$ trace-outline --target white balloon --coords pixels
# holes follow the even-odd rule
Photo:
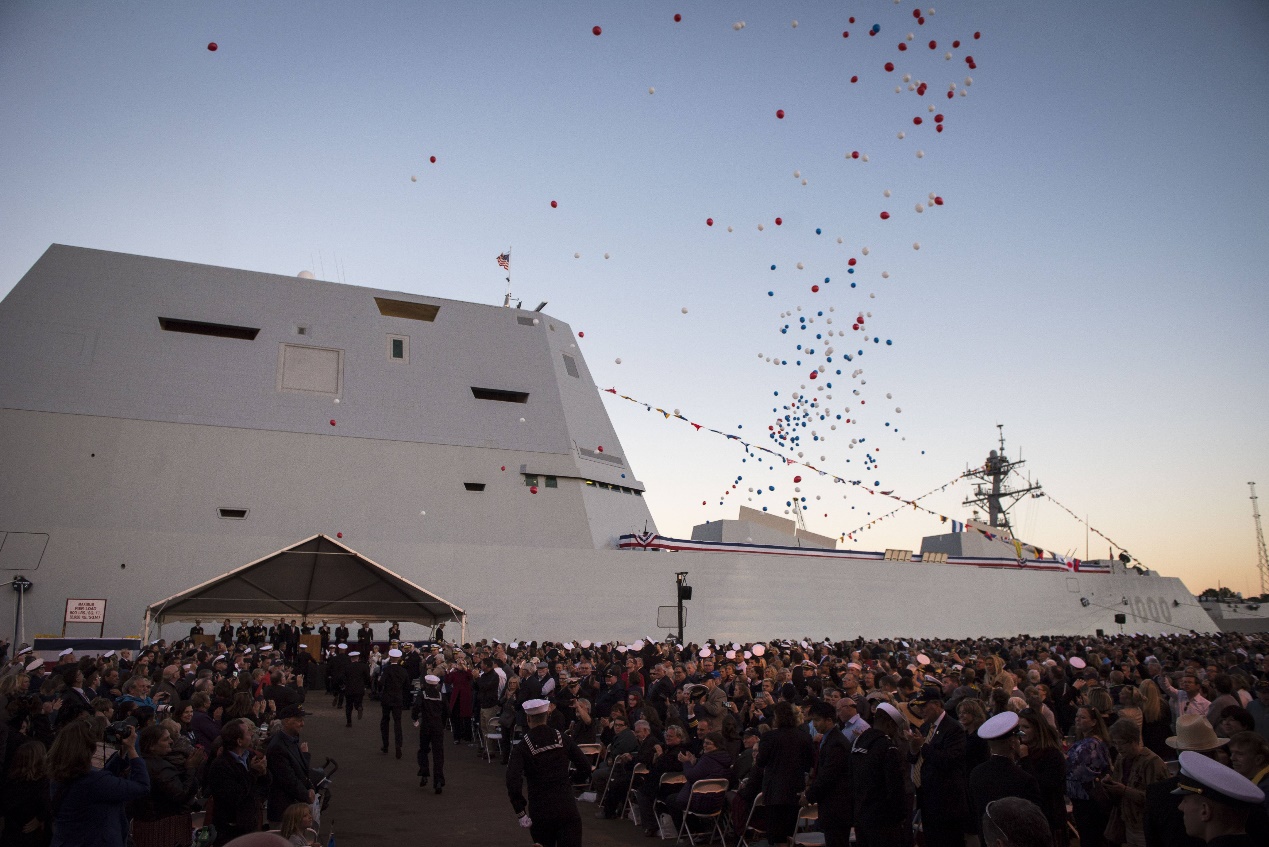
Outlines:
[[[839,236],[836,240],[838,244],[842,244],[843,242],[843,238]]]
[[[339,404],[340,402],[340,398],[334,398],[334,402],[335,404]]]
[[[733,227],[729,225],[727,228],[728,233],[733,232]]]
[[[655,94],[655,88],[653,87],[649,87],[647,92],[651,95]]]
[[[525,423],[526,421],[527,420],[523,417],[522,416],[519,420],[520,423]]]
[[[936,111],[936,108],[934,104],[930,104],[929,106],[928,104],[927,110],[930,114]]]
[[[913,245],[913,249],[915,250],[919,250],[920,248],[920,243],[918,242],[914,242]]]
[[[897,139],[902,140],[906,137],[906,133],[903,131],[899,131],[897,134]]]
[[[863,246],[861,250],[862,255],[866,256],[869,255],[870,250],[868,246]]]
[[[904,74],[902,78],[904,83],[909,83],[913,80],[910,74]]]
[[[801,184],[804,186],[808,185],[808,180],[804,178],[804,179],[801,180]]]
[[[411,175],[410,180],[411,178],[411,182],[417,182],[417,176],[415,175]]]
[[[896,407],[895,410],[896,413],[901,413],[902,411],[901,407]]]
[[[576,259],[580,258],[580,252],[575,252],[574,257]]]
[[[796,19],[791,22],[791,27],[793,28],[797,28],[798,26],[798,22]]]
[[[924,157],[924,153],[923,150],[919,150],[916,152],[916,156],[919,160],[920,159]]]
[[[801,175],[799,170],[796,170],[793,172],[793,176],[795,179],[800,178]]]
[[[923,213],[925,209],[924,205],[918,202],[915,206],[915,211],[918,213]]]
[[[758,231],[763,231],[764,229],[764,225],[760,223],[757,226]]]
[[[425,516],[426,515],[426,511],[420,511],[420,515],[423,516]]]
[[[886,396],[886,399],[892,399],[892,394],[888,392],[885,396]]]
[[[688,314],[688,308],[686,307],[682,307],[681,312],[683,314]]]
[[[946,54],[945,52],[945,60],[951,60],[952,56],[951,52],[947,52]]]
[[[889,272],[887,271],[883,271],[881,275],[883,279],[888,279],[889,277]]]
[[[883,196],[887,198],[891,197],[892,193],[890,189],[885,189],[883,192]]]
[[[606,259],[606,260],[610,258],[610,254],[606,252],[604,255],[604,259]]]
[[[733,24],[733,30],[738,31],[744,28],[745,24],[743,21],[738,21]]]
[[[796,265],[797,269],[801,270],[804,269],[804,263],[799,261]]]
[[[869,161],[869,157],[866,153],[861,156],[861,160],[865,163]]]
[[[615,360],[615,364],[620,365],[622,362],[621,358],[616,358]]]

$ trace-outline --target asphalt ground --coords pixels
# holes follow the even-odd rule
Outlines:
[[[389,731],[389,753],[381,754],[380,705],[367,697],[362,720],[353,715],[353,728],[346,728],[343,708],[333,709],[330,696],[318,691],[309,691],[305,706],[308,715],[300,738],[308,741],[313,765],[319,767],[327,756],[337,761],[340,767],[332,782],[332,801],[321,820],[321,843],[325,846],[333,824],[339,847],[386,844],[503,845],[510,847],[532,847],[528,831],[520,827],[507,795],[504,768],[496,757],[492,764],[477,756],[478,746],[455,745],[447,732],[445,743],[445,785],[442,795],[436,795],[431,784],[420,789],[417,774],[418,731],[410,724],[408,710],[403,713],[404,746],[401,760],[395,759],[391,727]],[[580,803],[584,844],[593,847],[671,843],[646,837],[629,819],[611,820],[595,819],[596,803]]]

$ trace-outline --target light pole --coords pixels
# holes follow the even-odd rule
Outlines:
[[[686,584],[685,580],[688,572],[676,572],[677,615],[678,633],[678,640],[680,645],[684,644],[684,612],[683,601],[692,599],[692,587]]]
[[[19,574],[14,577],[11,582],[11,588],[18,594],[15,605],[15,627],[13,643],[13,648],[15,652],[21,640],[19,636],[23,609],[24,594],[33,587],[33,583],[24,576]]]

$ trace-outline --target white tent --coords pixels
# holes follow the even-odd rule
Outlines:
[[[455,620],[466,626],[465,611],[321,533],[146,607],[145,630],[147,639],[151,623],[162,625],[165,621],[258,618],[272,620],[287,618],[406,621],[431,626]]]

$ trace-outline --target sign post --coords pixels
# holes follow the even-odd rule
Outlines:
[[[11,587],[18,595],[16,604],[14,625],[15,625],[13,644],[16,651],[21,640],[20,635],[22,620],[24,594],[34,586],[32,582],[24,576],[19,574],[12,578]]]
[[[100,630],[99,637],[104,637],[104,624],[107,601],[106,599],[76,599],[68,598],[66,602],[66,608],[62,630],[62,638],[66,633],[66,624],[71,623],[95,623],[100,624]]]

